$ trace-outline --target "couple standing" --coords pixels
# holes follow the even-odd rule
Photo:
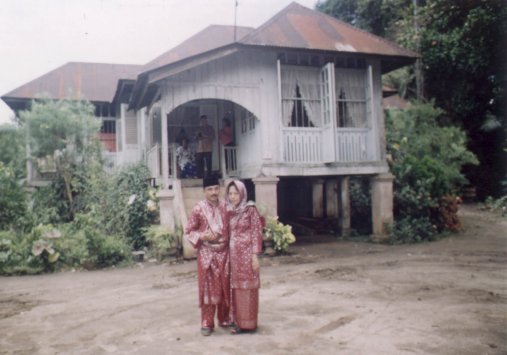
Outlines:
[[[263,228],[261,218],[253,203],[247,202],[247,192],[244,184],[237,179],[227,184],[225,202],[219,199],[220,186],[217,178],[206,178],[202,180],[205,199],[197,203],[193,209],[185,231],[186,236],[197,252],[199,303],[201,310],[201,333],[206,336],[211,334],[214,328],[215,309],[219,325],[223,327],[230,327],[231,333],[236,334],[244,330],[255,330],[257,326],[258,305],[260,281],[258,256],[262,251],[262,234]]]

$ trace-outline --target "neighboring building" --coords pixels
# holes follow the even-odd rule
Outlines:
[[[198,125],[200,115],[205,113],[218,134],[224,116],[231,120],[235,136],[233,146],[222,147],[216,140],[213,149],[213,170],[223,178],[240,178],[246,181],[258,204],[263,205],[271,215],[303,215],[337,217],[344,234],[350,229],[349,177],[360,175],[371,178],[373,235],[385,235],[385,225],[392,222],[392,180],[386,161],[381,75],[414,62],[417,55],[392,43],[326,15],[292,3],[257,29],[227,26],[211,26],[142,67],[137,77],[122,77],[110,105],[116,108],[117,163],[126,163],[144,158],[161,188],[161,221],[169,225],[186,223],[186,214],[201,193],[199,181],[179,179],[174,154],[178,135],[183,130],[192,139]]]
[[[102,121],[100,139],[104,145],[104,156],[111,165],[116,165],[117,140],[116,135],[116,108],[113,100],[119,80],[125,78],[135,78],[142,66],[138,65],[130,65],[95,63],[74,63],[66,64],[9,92],[2,96],[2,100],[18,115],[20,111],[28,109],[34,99],[44,97],[57,100],[62,99],[88,99],[95,107],[95,116]],[[33,186],[44,185],[53,174],[41,170],[29,163],[28,183]]]

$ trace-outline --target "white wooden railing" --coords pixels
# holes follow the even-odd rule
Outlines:
[[[336,133],[336,156],[338,162],[355,162],[371,160],[369,152],[369,141],[368,139],[370,130],[361,128],[339,128]]]
[[[357,162],[374,160],[375,153],[371,151],[372,143],[370,142],[371,130],[367,128],[337,128],[334,148],[332,144],[327,145],[323,140],[322,130],[319,128],[301,128],[287,127],[282,129],[283,162],[292,163],[321,163],[323,160],[323,149],[336,149],[336,162]]]
[[[230,177],[234,177],[238,176],[237,154],[237,150],[235,146],[225,146],[221,145],[221,167],[222,177],[225,178]]]
[[[146,158],[147,164],[151,174],[152,178],[158,179],[159,183],[163,175],[162,166],[162,153],[160,145],[157,143],[147,151]],[[170,144],[168,148],[168,169],[169,167],[168,178],[171,179],[177,179],[177,163],[175,154],[176,152],[176,144]]]
[[[322,134],[321,129],[317,128],[282,128],[283,150],[283,161],[293,163],[303,163],[322,162]]]
[[[157,143],[147,151],[147,164],[153,178],[158,178],[162,175],[161,172],[161,154],[160,145]]]

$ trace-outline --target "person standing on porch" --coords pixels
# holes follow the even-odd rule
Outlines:
[[[223,126],[219,133],[219,140],[222,145],[226,147],[233,146],[233,132],[231,122],[229,118],[225,117],[222,120],[222,122]],[[231,159],[230,152],[226,150],[224,155],[226,168],[228,170],[230,165],[232,164]]]
[[[197,131],[196,135],[196,139],[198,143],[197,152],[197,165],[199,177],[206,177],[211,176],[212,170],[212,158],[213,142],[215,138],[215,132],[213,127],[208,124],[208,120],[206,115],[200,115],[200,126]],[[206,166],[206,173],[204,173],[204,166]]]
[[[231,317],[232,322],[230,330],[232,334],[238,334],[245,330],[252,331],[256,330],[258,314],[260,281],[259,272],[260,267],[258,256],[262,251],[262,240],[263,224],[260,216],[253,202],[247,202],[247,193],[245,185],[241,181],[235,180],[228,184],[226,191],[226,200],[228,213],[230,240],[231,292]]]
[[[203,178],[203,184],[204,200],[199,201],[193,208],[185,230],[185,236],[197,252],[198,290],[199,307],[201,308],[201,334],[208,337],[214,330],[215,309],[217,314],[218,324],[223,327],[230,326],[230,316],[229,312],[230,302],[229,242],[228,225],[226,220],[227,214],[225,203],[219,199],[220,186],[217,178]]]

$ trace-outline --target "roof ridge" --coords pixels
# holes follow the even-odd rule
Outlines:
[[[280,17],[285,13],[286,13],[289,8],[297,6],[307,9],[307,8],[294,1],[288,5],[281,10],[276,14],[270,18],[265,22],[251,32],[246,35],[240,40],[238,42],[247,44],[249,43],[245,43],[249,40],[249,37],[254,37],[257,33],[262,31],[262,30]]]
[[[408,54],[416,56],[420,56],[420,55],[399,45],[396,43],[383,37],[379,36],[360,28],[353,25],[349,23],[334,17],[321,11],[315,10],[315,11],[319,16],[323,16],[333,20],[339,22],[347,27],[358,31],[376,40],[379,40],[387,44],[395,47],[407,53]],[[305,7],[301,5],[302,8],[309,9]]]

